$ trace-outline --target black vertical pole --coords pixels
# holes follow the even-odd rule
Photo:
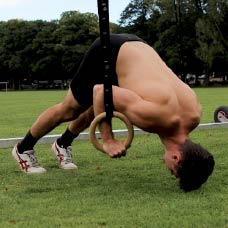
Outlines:
[[[100,38],[103,58],[104,74],[104,103],[105,107],[106,117],[110,121],[113,115],[113,107],[112,86],[112,82],[110,72],[110,55],[109,57],[110,49],[110,38],[109,17],[109,4],[108,0],[98,0],[98,12],[99,18]]]

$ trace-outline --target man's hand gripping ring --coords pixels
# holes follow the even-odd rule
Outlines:
[[[91,123],[89,131],[90,135],[90,140],[96,149],[101,151],[105,153],[104,148],[103,150],[103,145],[99,143],[96,137],[95,131],[98,123],[103,119],[106,117],[106,113],[104,112],[94,118],[94,119]],[[128,130],[128,132],[126,140],[125,139],[124,144],[126,148],[126,149],[130,147],[132,141],[134,136],[134,133],[133,126],[126,116],[119,112],[114,111],[113,113],[113,117],[117,117],[118,118],[124,122]]]

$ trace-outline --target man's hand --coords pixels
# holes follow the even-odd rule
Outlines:
[[[116,158],[127,155],[126,154],[126,150],[127,150],[123,142],[115,139],[112,130],[112,126],[111,121],[108,121],[104,119],[100,121],[98,126],[101,134],[101,137],[103,141],[103,151],[112,158]],[[93,101],[94,115],[96,116],[105,111],[104,104],[104,90],[103,85],[95,85],[93,91]]]
[[[103,148],[106,154],[110,156],[112,158],[118,158],[126,155],[126,151],[127,151],[125,147],[124,142],[113,139],[109,139],[109,140],[103,142]]]

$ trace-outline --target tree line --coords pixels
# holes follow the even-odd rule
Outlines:
[[[110,23],[110,31],[116,33],[132,33],[137,35],[144,39],[149,45],[153,46],[171,69],[185,81],[187,74],[193,74],[197,76],[204,74],[209,82],[209,76],[213,75],[224,77],[228,75],[228,4],[227,0],[131,0],[122,13],[118,24]],[[47,21],[38,20],[34,21],[28,21],[17,19],[13,19],[6,22],[0,22],[0,81],[10,81],[14,88],[19,88],[20,82],[24,80],[31,81],[54,80],[58,79],[65,80],[72,78],[83,55],[91,44],[99,35],[99,25],[97,15],[92,13],[81,13],[77,11],[63,12],[59,20]]]

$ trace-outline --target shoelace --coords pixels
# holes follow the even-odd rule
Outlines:
[[[66,148],[61,148],[64,149],[66,152],[66,157],[65,161],[69,163],[72,163],[73,162],[72,157],[72,148],[73,147],[69,146],[65,149]]]
[[[32,167],[39,167],[39,164],[36,158],[35,157],[34,153],[24,153],[27,154],[30,160]]]

